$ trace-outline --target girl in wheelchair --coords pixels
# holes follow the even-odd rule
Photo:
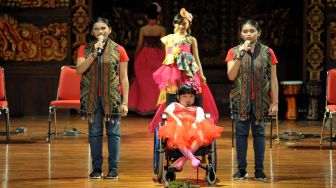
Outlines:
[[[194,155],[198,148],[202,146],[206,146],[210,144],[214,141],[216,137],[221,136],[222,128],[215,125],[212,119],[206,119],[204,112],[202,108],[195,105],[196,92],[193,88],[189,86],[184,84],[180,88],[177,93],[177,98],[178,102],[174,102],[168,105],[164,112],[168,115],[168,117],[165,125],[160,128],[158,132],[159,137],[167,140],[167,149],[179,149],[183,156],[178,159],[175,165],[176,171],[181,171],[185,163],[189,158],[193,167],[199,166],[200,162]]]

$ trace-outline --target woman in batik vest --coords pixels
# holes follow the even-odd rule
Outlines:
[[[265,148],[265,133],[264,120],[266,116],[278,114],[278,84],[276,70],[277,59],[272,49],[260,42],[259,38],[261,34],[260,28],[257,22],[253,20],[247,20],[242,26],[240,32],[242,43],[230,49],[226,57],[228,76],[230,80],[235,82],[230,94],[230,106],[236,134],[236,154],[238,166],[238,171],[233,175],[233,179],[244,179],[248,178],[246,157],[247,153],[249,129],[251,129],[253,137],[253,144],[255,156],[255,178],[258,180],[265,180],[267,176],[263,173],[264,168],[263,164]]]
[[[128,108],[128,95],[129,85],[127,73],[128,56],[124,48],[113,41],[110,37],[112,28],[108,19],[100,17],[91,22],[88,43],[79,47],[77,58],[77,73],[82,74],[81,85],[81,112],[87,117],[89,126],[89,139],[91,151],[93,172],[88,177],[97,179],[102,177],[102,167],[103,159],[102,155],[103,129],[105,125],[108,142],[108,150],[109,154],[108,159],[109,169],[106,178],[113,179],[118,179],[118,169],[120,146],[120,116],[127,116]]]

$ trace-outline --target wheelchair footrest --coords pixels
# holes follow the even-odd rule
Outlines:
[[[180,171],[175,168],[175,166],[170,166],[167,168],[167,172],[180,172],[181,170]]]
[[[211,170],[212,166],[211,164],[200,164],[199,167],[207,171]]]

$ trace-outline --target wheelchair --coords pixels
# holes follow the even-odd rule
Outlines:
[[[155,177],[157,182],[161,182],[167,187],[169,181],[174,181],[176,178],[176,173],[178,170],[172,164],[179,158],[184,155],[177,149],[171,150],[166,147],[166,139],[160,139],[158,136],[158,131],[160,127],[164,126],[165,122],[167,118],[167,114],[163,113],[162,116],[162,122],[159,123],[159,125],[155,130],[154,135],[153,164]],[[194,154],[202,163],[197,168],[197,181],[198,179],[198,168],[205,170],[206,180],[209,185],[215,185],[217,180],[216,174],[217,166],[217,158],[216,139],[210,145],[199,148]],[[167,106],[171,103],[176,101],[176,94],[167,94],[166,102]],[[200,107],[202,107],[202,94],[197,94],[195,100],[195,104]],[[210,118],[210,114],[205,114],[206,118]]]

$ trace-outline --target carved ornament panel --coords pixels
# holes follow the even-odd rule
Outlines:
[[[70,0],[1,0],[0,3],[0,7],[6,7],[23,8],[54,8],[69,7]]]
[[[51,24],[47,27],[40,29],[31,24],[23,23],[18,23],[14,18],[7,15],[0,16],[0,55],[1,59],[8,61],[53,61],[51,60],[61,61],[65,59],[67,54],[68,36],[68,27],[67,23],[55,23]]]

